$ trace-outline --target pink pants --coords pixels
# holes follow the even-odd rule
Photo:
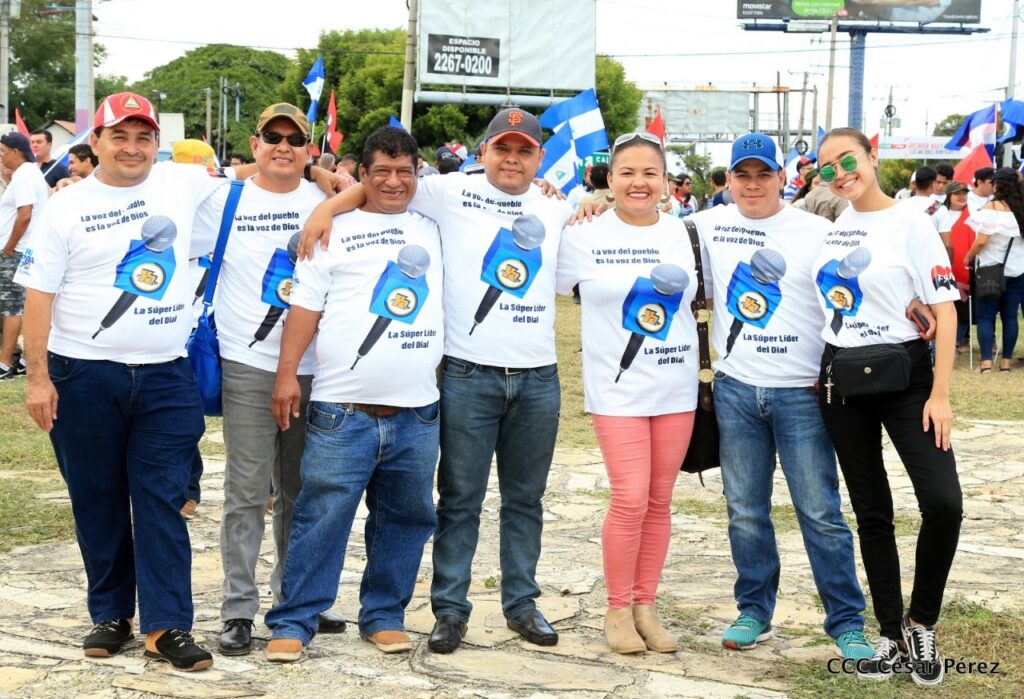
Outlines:
[[[604,522],[602,534],[603,558],[609,608],[654,604],[659,580],[667,553],[671,533],[670,510],[673,488],[692,433],[695,413],[688,412],[649,417],[617,417],[592,414],[592,422],[605,462],[611,488],[610,506]]]

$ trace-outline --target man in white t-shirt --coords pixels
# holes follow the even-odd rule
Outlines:
[[[937,232],[941,232],[948,215],[948,210],[942,203],[945,197],[944,190],[941,199],[937,200],[934,195],[938,174],[935,169],[925,166],[915,171],[912,185],[913,189],[913,196],[903,201],[902,205],[915,208],[925,212],[930,218]]]
[[[274,633],[266,652],[270,661],[296,661],[318,631],[317,615],[329,608],[335,599],[352,523],[365,491],[368,514],[365,529],[366,561],[360,589],[359,631],[362,637],[386,654],[411,650],[412,643],[404,628],[404,611],[412,596],[425,543],[434,531],[433,476],[439,448],[440,415],[436,373],[444,348],[441,247],[436,223],[406,209],[417,188],[417,143],[404,129],[386,126],[372,132],[365,142],[360,177],[367,201],[358,209],[335,218],[329,247],[296,265],[272,400],[273,414],[282,431],[301,417],[304,392],[297,377],[316,334],[316,363],[306,417],[307,431],[301,465],[302,487],[295,505],[282,584],[283,599],[264,617]]]
[[[973,178],[972,190],[968,195],[968,207],[971,212],[980,211],[988,202],[991,198],[994,192],[994,181],[995,169],[991,167],[978,168],[974,173]]]
[[[0,136],[0,162],[12,172],[10,182],[0,197],[0,303],[3,339],[0,355],[0,380],[8,380],[25,375],[24,361],[13,362],[17,339],[21,331],[24,302],[24,288],[14,282],[14,276],[30,238],[34,226],[49,196],[49,187],[35,163],[29,140],[17,131]]]
[[[734,142],[728,181],[736,206],[714,208],[692,216],[707,252],[716,315],[712,339],[716,353],[715,406],[721,434],[721,468],[729,518],[729,538],[737,576],[734,590],[740,615],[723,634],[723,646],[743,651],[770,637],[781,566],[771,519],[772,481],[778,455],[796,512],[814,578],[826,612],[825,628],[845,658],[870,658],[872,650],[863,633],[865,601],[855,572],[852,536],[841,514],[835,456],[819,412],[815,392],[823,346],[820,318],[811,268],[831,225],[827,220],[787,205],[776,196],[785,179],[774,141],[766,134],[752,133]]]
[[[131,637],[137,595],[146,656],[164,660],[181,670],[199,670],[212,666],[212,655],[196,644],[190,633],[193,621],[190,540],[185,520],[180,516],[190,464],[205,426],[201,400],[184,348],[192,326],[191,302],[195,291],[187,273],[189,260],[212,250],[213,236],[193,235],[193,221],[200,205],[226,181],[201,167],[155,163],[160,128],[151,103],[139,95],[127,92],[110,95],[98,106],[91,143],[101,168],[92,176],[59,191],[48,202],[15,278],[27,289],[24,331],[28,364],[27,409],[38,426],[49,433],[69,494],[88,581],[88,607],[94,626],[83,643],[86,656],[105,657],[116,654]]]
[[[508,626],[533,644],[555,645],[559,636],[535,606],[541,591],[536,579],[543,523],[543,499],[557,435],[560,395],[554,339],[555,263],[563,225],[572,211],[565,202],[546,197],[532,182],[543,156],[541,128],[535,116],[516,108],[501,110],[490,122],[480,156],[485,177],[459,173],[422,179],[409,208],[437,221],[445,247],[444,264],[445,357],[441,390],[441,455],[438,473],[438,526],[434,537],[431,600],[436,622],[427,645],[433,652],[450,653],[461,644],[472,608],[467,598],[479,535],[480,515],[494,455],[496,459],[502,503],[500,514],[502,610]],[[360,187],[353,187],[319,206],[307,223],[310,241],[325,232],[324,219],[362,205]]]
[[[274,483],[273,531],[275,560],[270,582],[275,603],[281,599],[280,581],[286,555],[293,508],[300,486],[299,463],[304,445],[305,425],[297,420],[288,430],[280,431],[268,407],[275,380],[283,324],[287,322],[295,249],[289,241],[300,233],[303,220],[326,197],[316,185],[302,178],[308,156],[310,126],[302,110],[288,103],[271,104],[260,114],[250,143],[257,172],[245,185],[228,238],[214,298],[223,374],[223,423],[226,463],[220,545],[224,577],[219,650],[223,655],[244,655],[251,651],[253,619],[261,606],[255,575],[263,537],[268,483]],[[195,226],[218,231],[228,188],[220,188],[200,210]],[[315,358],[310,350],[300,362],[301,410],[308,400]],[[333,616],[319,620],[321,631],[341,631],[345,622]]]

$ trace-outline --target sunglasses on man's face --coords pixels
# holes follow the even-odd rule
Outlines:
[[[308,142],[308,137],[300,133],[294,133],[286,135],[276,132],[268,131],[264,131],[259,134],[264,142],[270,145],[277,145],[283,140],[287,141],[288,145],[296,148],[305,146]]]
[[[867,153],[862,153],[858,155],[849,154],[841,158],[838,162],[839,167],[846,173],[853,173],[857,168],[858,157]],[[829,164],[820,168],[818,175],[824,183],[829,184],[833,182],[838,177],[838,172],[835,165]]]

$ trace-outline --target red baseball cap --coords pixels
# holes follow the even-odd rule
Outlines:
[[[129,118],[134,118],[142,120],[159,132],[160,128],[156,113],[150,101],[140,95],[130,92],[121,92],[106,97],[98,107],[94,120],[94,129],[114,126]]]

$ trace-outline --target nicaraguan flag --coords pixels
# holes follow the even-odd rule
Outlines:
[[[1006,130],[1004,134],[998,137],[997,142],[1000,143],[1017,140],[1024,126],[1024,101],[1012,99],[1000,102],[1000,112],[1004,126]]]
[[[74,146],[87,141],[93,129],[87,127],[81,132],[77,134],[69,141],[56,150],[52,155],[53,161],[43,174],[46,175],[59,163],[67,167],[70,148]]]
[[[390,115],[389,120],[389,126],[405,130],[405,128],[401,121],[396,117],[394,115]]]
[[[993,157],[996,139],[996,105],[992,105],[969,114],[946,146],[950,150],[959,150],[964,147],[973,149],[983,144],[991,157]]]
[[[609,144],[595,89],[588,89],[572,98],[551,106],[540,116],[539,121],[542,126],[557,132],[568,123],[575,150],[576,157],[582,159],[598,151],[608,150]]]
[[[786,184],[784,189],[783,198],[790,201],[796,194],[802,184],[798,186],[796,182],[799,178],[799,171],[798,166],[801,156],[794,147],[788,154],[785,162]]]
[[[577,173],[577,153],[569,129],[559,129],[544,144],[545,154],[537,175],[559,188],[563,193],[567,193],[573,188],[579,184]]]
[[[307,114],[308,121],[312,124],[316,119],[318,103],[321,96],[325,80],[325,75],[322,57],[318,56],[308,75],[303,81],[303,85],[309,94],[312,101]]]

